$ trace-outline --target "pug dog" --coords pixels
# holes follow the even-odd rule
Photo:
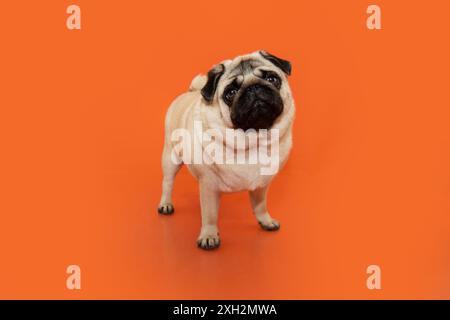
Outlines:
[[[223,134],[220,138],[209,136],[208,145],[203,141],[199,142],[196,150],[204,151],[208,148],[217,153],[223,152],[235,159],[241,151],[251,151],[261,146],[272,147],[272,143],[266,143],[259,134],[250,144],[250,137],[255,138],[255,131],[271,132],[265,136],[277,136],[277,150],[271,150],[272,154],[276,151],[280,169],[285,164],[292,146],[292,127],[295,114],[294,102],[287,78],[291,73],[291,63],[264,51],[258,51],[227,60],[215,65],[206,75],[200,75],[194,78],[188,91],[174,100],[167,112],[165,122],[165,139],[162,156],[162,167],[163,171],[162,194],[158,209],[160,215],[169,215],[175,212],[172,200],[172,193],[175,176],[184,163],[199,183],[199,188],[201,211],[201,228],[197,243],[200,248],[210,250],[221,246],[218,227],[218,211],[221,194],[227,192],[248,191],[253,212],[261,227],[269,232],[280,229],[280,223],[269,214],[266,202],[268,188],[277,171],[261,175],[263,163],[227,161],[193,161],[193,152],[185,147],[195,147],[193,142],[199,135],[198,130],[199,126],[203,131],[214,130]],[[180,149],[179,130],[191,135]],[[232,141],[224,139],[229,129],[237,132]]]

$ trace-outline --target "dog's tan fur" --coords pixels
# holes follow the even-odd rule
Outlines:
[[[253,73],[257,73],[259,69],[270,70],[276,72],[282,80],[282,86],[280,92],[284,105],[283,111],[271,128],[279,129],[279,151],[280,169],[284,164],[288,157],[292,144],[291,128],[295,113],[295,107],[286,75],[258,52],[237,57],[233,60],[227,60],[220,63],[226,68],[219,82],[212,102],[208,103],[203,99],[200,91],[206,83],[207,79],[203,74],[194,78],[188,91],[174,100],[167,113],[165,123],[165,140],[162,158],[163,175],[163,190],[159,208],[161,213],[173,213],[172,193],[174,178],[180,167],[172,161],[171,155],[174,144],[171,140],[172,132],[176,129],[183,128],[187,130],[194,136],[194,120],[201,121],[204,131],[213,128],[221,131],[225,137],[225,129],[234,127],[231,122],[229,108],[220,98],[224,89],[233,79],[233,70],[244,60],[251,59],[257,61],[258,66]],[[223,192],[234,192],[248,190],[253,210],[258,221],[265,230],[275,230],[279,229],[279,223],[270,216],[266,207],[266,192],[274,175],[261,175],[260,170],[261,164],[187,164],[188,170],[199,180],[202,221],[202,225],[198,241],[199,246],[205,249],[211,249],[219,246],[220,242],[217,224],[220,195]],[[231,147],[224,141],[215,141],[215,143],[223,143],[227,149]],[[246,75],[246,79],[240,81],[251,81],[252,75]],[[246,145],[247,149],[253,147]],[[245,139],[244,134],[240,138]],[[237,153],[234,147],[233,152]]]

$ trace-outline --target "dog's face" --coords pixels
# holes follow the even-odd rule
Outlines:
[[[227,60],[216,66],[208,73],[208,80],[201,93],[208,104],[218,104],[225,122],[228,126],[245,131],[249,129],[270,129],[286,108],[290,106],[291,97],[287,77],[291,72],[291,64],[287,61],[276,57],[263,51],[259,51],[248,55],[238,57],[233,60]]]

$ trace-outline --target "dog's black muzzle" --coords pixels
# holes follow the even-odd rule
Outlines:
[[[273,124],[275,120],[279,117],[283,110],[283,102],[279,92],[270,86],[259,84],[253,84],[244,89],[242,93],[238,98],[231,110],[231,119],[234,126],[245,131],[249,129],[253,129],[257,130],[262,129],[269,129]]]

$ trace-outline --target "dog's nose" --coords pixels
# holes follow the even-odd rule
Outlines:
[[[269,107],[269,104],[267,102],[260,100],[256,100],[253,104],[253,108],[258,109],[264,109]]]
[[[273,100],[275,93],[271,88],[264,85],[258,84],[254,84],[249,86],[245,89],[245,90],[244,94],[247,99],[248,102],[253,102],[249,104],[254,104],[257,100],[267,101],[266,102]]]
[[[253,84],[255,85],[250,85],[250,86],[246,88],[246,92],[249,93],[253,94],[264,91],[265,87],[259,84]]]

